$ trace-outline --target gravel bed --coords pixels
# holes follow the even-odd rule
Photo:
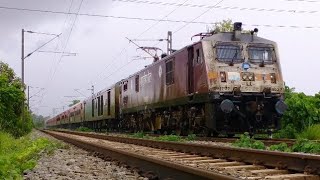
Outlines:
[[[115,162],[110,162],[94,156],[89,152],[78,148],[72,145],[65,145],[66,149],[57,149],[54,153],[50,155],[42,154],[36,166],[33,170],[27,171],[24,174],[24,179],[32,180],[35,179],[56,179],[60,180],[83,179],[89,180],[90,179],[121,179],[125,180],[136,179],[146,180],[147,178],[142,177],[136,172],[132,170],[127,169],[124,167],[117,166]],[[52,140],[59,141],[52,137],[39,131],[33,131],[31,135],[32,138],[41,137],[39,136],[48,138]],[[60,142],[64,144],[66,143]]]

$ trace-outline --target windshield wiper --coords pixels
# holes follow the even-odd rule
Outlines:
[[[232,59],[231,58],[231,63],[230,61],[229,65],[232,66],[235,64],[233,62],[236,57],[237,57],[238,52],[237,49]]]

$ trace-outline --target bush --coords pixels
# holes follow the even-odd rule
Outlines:
[[[305,129],[300,133],[297,136],[302,139],[315,140],[320,140],[320,124],[315,124],[317,125],[313,125]]]
[[[15,137],[19,137],[24,135],[30,132],[33,126],[30,113],[28,111],[25,107],[22,107],[22,104],[25,100],[25,94],[21,91],[22,87],[20,79],[16,76],[14,72],[6,63],[0,62],[0,130],[10,133]],[[22,120],[22,109],[24,108],[24,120]]]
[[[144,132],[136,132],[138,133],[134,133],[132,136],[132,137],[137,138],[144,138],[145,134]]]
[[[194,141],[196,139],[196,135],[194,134],[189,134],[186,139],[189,141]]]
[[[256,140],[252,138],[250,138],[249,133],[245,132],[247,133],[245,133],[239,137],[241,138],[237,140],[233,143],[233,146],[246,148],[259,149],[266,149],[266,148],[263,142],[258,140]]]
[[[86,132],[90,132],[93,130],[87,127],[80,126],[80,127],[75,130],[77,131]]]
[[[164,141],[182,141],[182,140],[181,136],[173,135],[163,135],[165,136],[160,136],[156,138],[155,139],[155,140]]]
[[[41,151],[45,151],[47,153],[52,153],[54,149],[61,145],[48,140],[44,138],[40,138],[32,140],[29,136],[26,136],[16,139],[11,135],[7,133],[1,132],[0,133],[0,179],[22,179],[21,175],[24,171],[29,169],[33,169],[36,164],[36,160],[38,159],[38,155]]]
[[[292,146],[292,150],[295,152],[300,152],[311,153],[315,153],[319,154],[320,152],[320,143],[318,142],[316,142],[304,139],[300,139]]]
[[[273,137],[276,138],[284,138],[295,139],[296,137],[297,131],[293,124],[289,124],[287,125],[283,128],[277,132],[275,133]]]
[[[287,152],[291,152],[292,151],[289,146],[285,143],[281,143],[277,145],[271,145],[269,148],[269,150],[276,151]]]
[[[294,131],[290,131],[290,133],[293,132],[293,133],[300,132],[314,124],[319,124],[320,122],[320,95],[319,93],[312,96],[305,95],[304,93],[298,93],[294,92],[294,88],[292,88],[286,87],[286,93],[285,95],[286,97],[285,101],[288,106],[288,108],[281,120],[281,124],[283,128],[287,128],[289,125],[289,127],[294,129]],[[292,137],[293,137],[292,134],[286,134]]]

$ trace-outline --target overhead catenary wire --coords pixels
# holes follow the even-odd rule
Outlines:
[[[53,78],[56,71],[56,69],[59,64],[59,63],[54,64],[56,62],[54,61],[53,61],[53,65],[51,69],[50,70],[51,73],[50,74],[48,78],[48,80],[46,86],[49,86],[50,82]],[[71,11],[72,5],[73,7],[74,0],[71,0],[71,2],[68,9],[68,13],[65,15],[67,15],[64,21],[62,29],[63,31],[63,27],[64,28]],[[45,92],[42,94],[41,99],[39,105],[41,105],[46,94],[49,90],[48,87]],[[55,48],[55,51],[57,51],[59,47],[59,43],[58,42]],[[56,57],[55,55],[54,60]]]
[[[222,3],[224,0],[221,0],[219,1],[210,8],[206,10],[202,13],[194,18],[189,22],[185,24],[173,32],[173,34],[176,33],[181,30],[187,26],[191,23],[193,22],[202,16],[207,13],[215,7]]]
[[[193,21],[182,20],[166,19],[160,20],[162,19],[150,18],[135,17],[123,16],[118,16],[106,15],[96,14],[84,13],[80,13],[77,15],[82,16],[97,17],[104,18],[123,19],[132,20],[151,21],[158,21],[176,23],[183,23],[196,24],[211,25],[217,23],[215,22]],[[245,26],[256,26],[256,25],[260,26],[276,28],[296,28],[315,29],[319,29],[320,27],[320,26],[308,26],[288,25],[280,25],[262,24],[242,24]],[[37,12],[44,13],[63,14],[68,14],[75,15],[78,13],[70,12],[71,13],[60,11],[54,11],[44,10],[34,9],[18,8],[6,7],[0,6],[0,9],[6,9],[22,11]]]
[[[142,36],[143,34],[147,32],[151,29],[155,27],[157,24],[161,22],[162,21],[157,21],[149,27],[137,36],[138,37]],[[179,9],[180,6],[176,8],[171,11],[162,18],[161,18],[162,20],[169,16],[173,13],[178,9]],[[117,60],[120,56],[115,56],[118,58],[112,58],[111,62],[106,66],[107,67],[103,69],[105,69],[109,68],[112,64],[113,62]],[[122,50],[121,50],[120,54],[121,56],[122,52],[129,46],[126,47]],[[185,0],[182,4],[186,3],[186,2],[190,0]],[[98,83],[93,84],[95,85]],[[132,62],[127,62],[130,63]],[[99,73],[100,74],[103,72]]]
[[[113,0],[111,1],[124,3],[143,4],[151,5],[170,6],[180,6],[194,8],[207,8],[211,9],[212,8],[216,9],[231,10],[250,11],[258,11],[263,12],[263,11],[267,12],[286,13],[300,13],[298,14],[305,13],[314,14],[320,12],[317,10],[307,10],[287,9],[272,9],[252,7],[248,7],[228,6],[215,6],[203,4],[193,4],[179,3],[167,2],[157,1],[137,0]],[[291,0],[292,1],[298,1],[300,0]],[[290,0],[286,0],[286,1],[290,1]],[[320,1],[316,1],[316,2],[320,2]],[[303,1],[299,1],[301,2],[303,2]]]

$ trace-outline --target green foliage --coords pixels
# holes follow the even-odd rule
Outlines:
[[[296,137],[297,131],[293,124],[287,124],[287,125],[276,133],[274,134],[274,138],[284,138],[295,139]]]
[[[212,28],[208,28],[210,29],[207,31],[212,32],[214,31],[215,33],[224,32],[232,32],[233,30],[233,23],[231,19],[226,19],[228,20],[224,20],[220,22],[216,22]]]
[[[81,126],[80,127],[76,129],[76,131],[87,132],[92,132],[93,130],[87,127]]]
[[[22,104],[25,100],[25,96],[22,91],[22,87],[20,79],[16,76],[14,72],[6,63],[0,62],[0,130],[8,132],[17,137],[24,135],[31,131],[32,127],[32,122],[30,114],[26,109],[24,106],[25,115],[24,116],[24,122],[22,119]]]
[[[218,22],[214,23],[213,27],[209,27],[208,26],[207,31],[212,33],[212,32],[216,33],[225,32],[232,32],[234,29],[233,25],[233,21],[230,19],[226,19],[228,20],[223,20],[220,22]],[[251,31],[247,30],[242,30],[242,33],[248,33]]]
[[[245,132],[247,133],[245,133],[239,137],[241,138],[237,140],[233,143],[233,146],[240,147],[256,149],[266,149],[266,148],[263,142],[258,140],[253,139],[255,138],[250,138],[249,133]]]
[[[186,139],[186,140],[190,141],[194,141],[196,139],[196,135],[194,134],[189,134]]]
[[[141,132],[134,133],[132,136],[132,137],[137,138],[144,138],[145,137],[145,133],[141,131]]]
[[[314,153],[315,153],[319,154],[320,152],[320,143],[318,142],[316,142],[304,139],[299,139],[292,147],[292,151],[297,152]]]
[[[317,125],[313,125],[305,129],[300,133],[297,136],[302,139],[315,140],[320,140],[320,124],[315,124]]]
[[[49,118],[50,117],[44,117],[41,115],[32,114],[32,118],[34,126],[34,127],[39,128],[44,128],[45,126],[45,120]]]
[[[288,108],[281,121],[283,127],[285,128],[290,125],[290,129],[292,127],[294,128],[296,132],[300,132],[314,124],[319,124],[320,122],[320,99],[318,93],[314,96],[308,96],[303,93],[295,93],[293,88],[286,87],[286,91],[285,93],[286,97],[285,101],[288,106]]]
[[[32,139],[28,136],[26,136],[16,139],[11,135],[7,133],[1,132],[0,133],[0,179],[22,179],[21,175],[25,170],[32,169],[36,165],[36,161],[38,158],[38,154],[43,151],[47,153],[51,153],[58,147],[62,145],[57,143],[56,143],[44,138]]]
[[[164,141],[170,141],[179,142],[184,140],[180,137],[182,136],[172,135],[163,135],[165,136],[160,136],[156,138],[155,139],[155,140]]]
[[[271,145],[269,148],[269,150],[276,151],[287,152],[291,152],[292,151],[289,146],[285,143],[281,143],[276,145]]]
[[[76,104],[80,102],[80,100],[73,100],[71,104],[67,105],[70,107],[71,107]]]

